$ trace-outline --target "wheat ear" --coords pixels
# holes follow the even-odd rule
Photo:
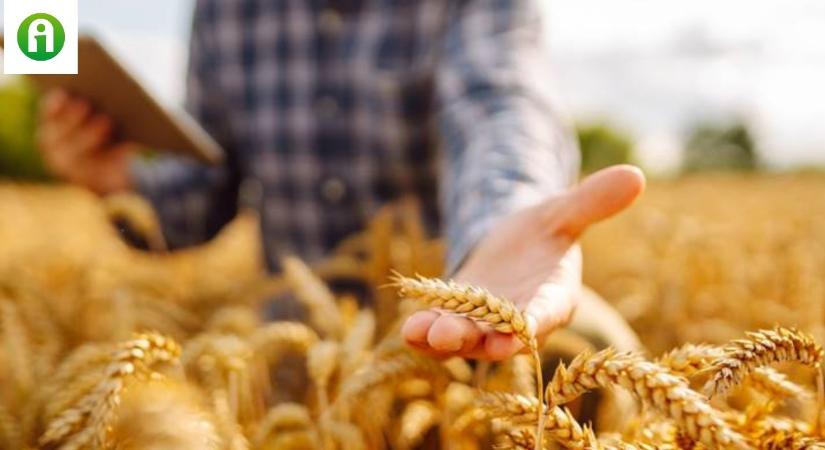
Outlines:
[[[312,419],[308,409],[304,405],[296,403],[282,403],[270,409],[259,423],[255,427],[253,435],[251,440],[255,448],[267,448],[266,443],[274,436],[286,432],[293,431],[306,430],[312,428]]]
[[[499,449],[512,449],[527,450],[537,448],[545,448],[544,443],[537,440],[535,430],[531,427],[509,426],[501,436],[505,439],[494,448]],[[567,440],[559,442],[560,447],[571,450],[593,450],[602,448],[592,429],[588,426],[581,426],[581,439],[577,440]],[[570,412],[559,408],[551,408],[551,411],[556,410],[565,415],[569,416]]]
[[[724,355],[716,360],[708,370],[711,372],[711,378],[704,387],[705,393],[709,396],[726,393],[731,387],[740,383],[743,379],[757,368],[784,361],[795,361],[818,369],[823,357],[823,349],[814,340],[811,336],[795,329],[778,327],[772,330],[763,330],[747,333],[747,338],[734,340],[725,347]]]
[[[336,303],[334,295],[323,281],[302,261],[295,257],[286,257],[281,260],[285,279],[294,292],[296,296],[307,308],[312,323],[326,337],[337,339],[341,337],[343,330],[343,321]]]
[[[441,414],[437,407],[431,402],[427,400],[415,400],[407,405],[401,414],[397,440],[397,445],[399,449],[409,449],[416,448],[429,430],[438,423]]]
[[[686,379],[672,374],[664,367],[658,364],[646,361],[640,355],[633,353],[619,353],[609,348],[595,354],[588,352],[579,355],[568,366],[560,365],[547,389],[546,396],[548,403],[552,405],[564,404],[571,401],[589,390],[617,385],[628,390],[644,404],[653,408],[659,413],[674,420],[682,431],[693,440],[714,448],[746,448],[744,438],[729,427],[719,412],[713,409],[700,394],[690,389]]]
[[[725,355],[725,349],[715,346],[686,344],[667,353],[656,361],[666,367],[674,374],[689,377],[706,370],[717,360]],[[746,378],[746,384],[774,399],[791,398],[807,400],[812,398],[812,393],[803,387],[791,381],[783,374],[770,367],[758,367]]]
[[[523,425],[535,423],[539,408],[539,401],[535,398],[522,395],[499,392],[490,392],[482,391],[479,395],[477,401],[481,411],[488,418],[502,419],[513,425]],[[584,448],[588,441],[586,430],[579,424],[567,409],[558,407],[550,407],[545,413],[544,429],[549,437],[565,448],[579,449]]]
[[[397,287],[401,296],[414,299],[424,303],[431,307],[440,308],[475,319],[488,324],[501,333],[512,333],[522,341],[528,347],[535,346],[534,330],[530,330],[527,322],[519,310],[512,302],[494,295],[482,288],[460,284],[453,281],[446,281],[421,277],[413,278],[404,277],[396,274],[392,279],[392,285]]]
[[[318,342],[319,338],[316,332],[306,325],[298,322],[284,321],[270,323],[258,329],[248,338],[255,354],[262,357],[271,365],[276,362],[285,352],[294,351],[305,354],[311,346]]]
[[[387,382],[410,376],[424,376],[431,379],[446,378],[447,373],[441,364],[429,358],[411,353],[402,353],[388,359],[382,360],[379,364],[363,367],[341,384],[335,403],[340,405],[348,402],[358,395],[369,389]]]
[[[703,370],[707,369],[713,361],[723,355],[724,351],[721,347],[703,344],[687,344],[670,351],[659,357],[656,361],[674,374],[686,377],[690,377]]]
[[[110,361],[104,370],[104,374],[97,386],[89,393],[78,401],[74,407],[64,411],[49,423],[45,432],[40,440],[42,445],[54,444],[71,438],[59,448],[66,450],[72,450],[86,447],[91,445],[96,448],[103,448],[107,430],[113,411],[119,403],[121,393],[126,382],[130,379],[154,374],[151,369],[154,364],[175,361],[180,353],[180,347],[172,340],[154,333],[139,334],[135,339],[126,342],[118,347],[111,355]]]
[[[825,450],[825,442],[816,438],[804,435],[797,432],[782,432],[780,431],[763,437],[758,443],[759,449],[768,450]]]
[[[224,449],[215,424],[215,418],[207,409],[200,391],[184,383],[165,379],[159,381],[136,384],[125,390],[122,402],[112,423],[109,435],[110,447],[119,450],[213,450]]]
[[[523,342],[533,356],[537,391],[537,398],[542,399],[543,383],[540,358],[534,330],[516,305],[506,299],[494,295],[485,289],[449,281],[421,277],[409,278],[395,273],[391,280],[393,286],[397,287],[401,296],[414,299],[431,307],[441,308],[476,320],[488,324],[500,333],[511,333]],[[542,442],[544,414],[539,414],[536,432],[537,437],[536,450],[538,449]]]

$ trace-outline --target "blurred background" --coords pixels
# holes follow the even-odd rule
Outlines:
[[[633,160],[651,173],[668,175],[690,170],[713,168],[757,168],[776,170],[810,168],[825,164],[825,21],[825,3],[815,0],[785,2],[778,0],[675,1],[617,0],[544,0],[549,19],[549,45],[555,65],[555,86],[579,127],[585,155],[585,170],[619,160]],[[80,27],[99,36],[157,97],[176,107],[182,100],[190,17],[194,0],[129,2],[80,0]],[[33,111],[33,94],[19,78],[0,76],[0,170],[4,175],[43,176],[30,147],[32,120],[20,111]]]

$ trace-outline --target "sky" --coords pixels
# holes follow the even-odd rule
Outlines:
[[[578,122],[603,121],[624,129],[635,138],[642,164],[665,172],[679,164],[679,150],[688,130],[697,122],[743,119],[753,126],[762,159],[777,167],[825,163],[825,1],[813,0],[542,0],[548,22],[548,43],[555,70],[553,81],[568,111]],[[99,36],[154,94],[171,106],[180,105],[192,0],[80,0],[80,27]]]

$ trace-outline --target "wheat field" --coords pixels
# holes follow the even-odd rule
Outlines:
[[[444,244],[425,235],[413,204],[403,203],[383,210],[363,233],[346,240],[329,259],[311,268],[296,258],[284,257],[282,274],[267,275],[262,268],[254,215],[246,212],[207,245],[182,252],[147,254],[125,246],[107,220],[128,215],[151,242],[162,242],[152,211],[136,198],[99,199],[73,188],[0,184],[0,449],[197,449],[201,450],[314,449],[676,449],[823,449],[822,324],[823,220],[825,179],[814,176],[715,176],[655,182],[640,203],[612,222],[597,227],[585,237],[585,281],[614,304],[638,332],[648,351],[632,352],[572,346],[565,330],[538,344],[514,304],[480,289],[439,279]],[[458,358],[436,361],[406,348],[399,334],[400,323],[413,311],[434,305],[517,335],[532,351],[499,364],[473,363]],[[306,312],[306,322],[261,320],[262,298],[294,298]],[[600,392],[599,420],[591,422],[582,405],[592,392]]]

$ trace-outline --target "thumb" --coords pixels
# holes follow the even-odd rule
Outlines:
[[[639,168],[629,165],[617,165],[599,171],[587,177],[577,186],[573,188],[563,197],[561,206],[558,210],[558,228],[560,232],[574,239],[585,231],[587,227],[616,214],[630,206],[643,192],[645,184],[645,177]]]

